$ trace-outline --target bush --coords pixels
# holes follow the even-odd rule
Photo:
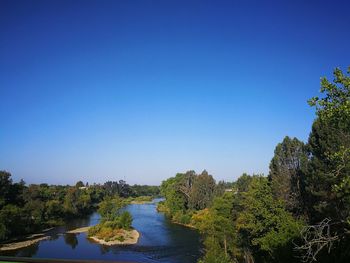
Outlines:
[[[191,223],[192,212],[184,213],[181,211],[177,211],[174,215],[172,219],[176,222],[181,224],[185,224],[186,225]]]
[[[127,211],[126,211],[122,213],[119,218],[120,227],[124,229],[129,229],[131,228],[132,220],[133,220],[131,214]]]
[[[103,223],[103,226],[106,227],[114,229],[117,229],[122,228],[121,222],[120,221],[120,217],[116,217],[113,221],[107,221]]]
[[[101,225],[99,224],[94,226],[90,228],[89,228],[88,232],[88,236],[93,236],[97,234],[101,229]]]
[[[186,224],[186,225],[190,223],[191,219],[191,216],[188,214],[183,214],[180,218],[180,223],[182,224]]]

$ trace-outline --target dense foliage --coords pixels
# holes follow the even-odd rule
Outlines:
[[[275,152],[270,164],[270,171],[268,177],[244,174],[227,189],[228,184],[215,184],[214,179],[205,172],[203,178],[191,171],[184,174],[178,174],[162,183],[161,190],[167,200],[159,205],[159,210],[166,212],[173,220],[196,227],[203,234],[205,250],[201,263],[257,262],[350,262],[350,82],[350,67],[347,75],[337,68],[334,72],[333,84],[324,77],[321,82],[321,92],[325,95],[310,99],[309,104],[316,107],[316,116],[307,145],[295,138],[285,137],[283,141],[276,146]]]
[[[101,201],[104,195],[101,187],[93,187],[85,188],[85,187],[49,185],[45,184],[26,186],[24,182],[16,183],[12,183],[11,174],[0,170],[0,240],[6,240],[10,238],[41,230],[41,229],[59,224],[66,218],[85,215],[93,210],[95,204]]]
[[[143,185],[139,185],[135,184],[135,185],[130,186],[131,190],[131,196],[133,197],[148,196],[155,197],[159,197],[160,195],[160,190],[159,186]]]
[[[211,175],[209,175],[207,171],[203,171],[202,173],[197,175],[194,171],[189,171],[185,173],[179,173],[174,177],[168,179],[162,182],[160,189],[162,194],[165,198],[164,202],[160,203],[158,209],[165,212],[176,222],[189,225],[191,217],[194,212],[208,207],[211,203],[217,191],[217,187],[215,181]]]

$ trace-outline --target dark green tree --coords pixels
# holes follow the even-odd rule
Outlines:
[[[270,168],[269,177],[274,195],[277,198],[284,201],[287,209],[297,215],[302,214],[303,208],[303,169],[307,161],[307,155],[304,143],[295,138],[291,138],[286,136],[283,141],[276,146],[273,158],[270,163]]]
[[[8,196],[12,183],[11,174],[8,172],[4,171],[0,171],[0,210],[7,202],[8,204]]]
[[[189,206],[191,209],[200,210],[210,206],[214,196],[214,192],[216,187],[216,184],[214,179],[211,174],[210,176],[206,170],[205,170],[199,175],[194,177],[193,184],[189,192]]]
[[[345,75],[337,68],[334,72],[334,80],[332,84],[324,77],[321,82],[321,92],[326,95],[322,98],[316,97],[310,100],[309,104],[316,107],[317,118],[313,124],[308,146],[310,157],[309,167],[306,181],[310,207],[311,222],[315,223],[329,216],[333,221],[344,222],[349,219],[350,211],[349,195],[350,193],[350,75]]]
[[[5,206],[0,210],[0,240],[5,240],[10,238],[11,237],[21,235],[26,232],[25,228],[28,223],[24,216],[25,214],[26,213],[22,209],[17,206],[10,204],[9,204]]]
[[[184,174],[179,173],[174,177],[168,178],[167,180],[163,181],[160,187],[161,193],[165,198],[164,205],[166,211],[170,216],[174,215],[177,211],[181,211],[184,212],[187,208],[187,200],[183,191],[184,190],[180,191],[180,188],[183,187]]]
[[[306,229],[310,230],[304,233],[305,243],[302,247],[305,251],[306,259],[312,261],[316,259],[325,262],[348,262],[350,258],[349,250],[350,246],[349,230],[350,228],[350,67],[346,75],[339,69],[334,70],[334,79],[332,83],[325,78],[321,79],[321,89],[322,97],[314,97],[308,103],[316,108],[317,117],[313,124],[308,143],[309,159],[308,167],[305,178],[306,191],[305,202],[307,206],[311,226]]]

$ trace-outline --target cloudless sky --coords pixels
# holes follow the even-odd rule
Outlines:
[[[135,1],[6,1],[0,0],[0,169],[11,172],[15,181],[22,178],[28,183],[72,184],[79,180],[94,182],[123,179],[132,184],[157,184],[176,173],[192,169],[200,172],[205,168],[218,180],[232,181],[244,172],[267,174],[275,146],[287,135],[307,141],[315,112],[306,104],[309,98],[318,94],[320,77],[325,76],[332,78],[332,71],[336,66],[346,70],[350,63],[350,5],[345,1],[188,1]]]

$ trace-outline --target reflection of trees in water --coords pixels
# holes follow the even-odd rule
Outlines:
[[[111,249],[113,246],[102,245],[95,241],[91,239],[87,238],[88,242],[91,244],[98,245],[100,250],[101,254],[105,254],[111,251]]]
[[[101,254],[105,254],[109,252],[111,247],[106,245],[101,245],[99,246],[100,248]]]
[[[73,250],[74,248],[75,250],[75,248],[78,244],[78,240],[75,234],[72,234],[68,233],[64,235],[64,239],[65,243],[71,246]]]
[[[35,255],[38,251],[39,250],[39,246],[40,242],[37,243],[33,245],[28,247],[28,248],[23,251],[26,254],[24,255],[20,255],[22,256],[31,257]]]
[[[61,236],[58,234],[54,234],[50,236],[50,240],[56,240]]]

